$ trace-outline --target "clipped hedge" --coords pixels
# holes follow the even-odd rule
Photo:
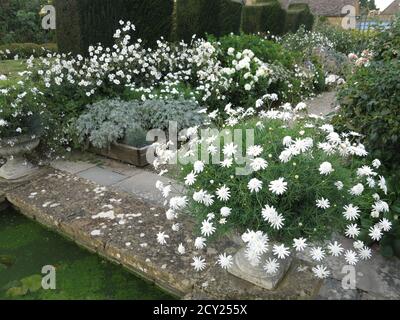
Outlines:
[[[278,1],[270,1],[262,4],[247,6],[243,7],[242,28],[243,32],[248,33],[264,33],[269,32],[275,35],[280,35],[284,33],[285,22],[286,18],[286,11],[283,9]]]
[[[291,4],[288,9],[285,24],[285,32],[293,32],[293,33],[297,31],[301,25],[305,25],[304,26],[306,30],[312,30],[314,22],[314,17],[309,8],[308,4]]]
[[[130,21],[136,26],[136,31],[132,36],[136,38],[142,38],[146,43],[151,44],[161,37],[169,38],[172,27],[172,16],[174,5],[174,0],[62,0],[55,0],[55,4],[57,11],[57,40],[60,51],[62,52],[85,53],[88,47],[100,42],[107,46],[112,45],[113,41],[113,33],[119,27],[119,20]]]
[[[190,41],[193,35],[195,34],[200,37],[205,37],[206,34],[212,34],[218,36],[225,35],[231,33],[239,33],[240,31],[241,16],[242,4],[228,0],[177,0],[177,36],[178,40]]]
[[[25,59],[31,57],[31,56],[36,57],[40,57],[45,55],[49,53],[53,53],[57,52],[57,45],[53,43],[42,44],[28,43],[12,43],[10,44],[0,45],[0,60],[2,59],[6,60],[7,59],[13,59],[16,55],[19,58]]]

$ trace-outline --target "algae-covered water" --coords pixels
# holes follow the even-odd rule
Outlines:
[[[169,299],[173,298],[150,283],[139,278],[121,267],[106,261],[100,257],[81,248],[72,242],[28,219],[12,210],[0,212],[0,299],[119,299],[130,300]],[[53,266],[55,271],[55,282],[52,283],[51,272],[47,271],[42,274],[42,266]],[[42,278],[47,276],[46,283],[50,285],[55,284],[56,289],[42,289]]]

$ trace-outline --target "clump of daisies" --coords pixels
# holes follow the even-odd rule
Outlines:
[[[211,129],[203,130],[197,135],[198,130],[190,130],[189,142],[174,155],[178,158],[179,176],[187,191],[185,195],[171,198],[166,218],[178,221],[185,212],[197,218],[199,225],[197,237],[201,237],[201,246],[198,240],[193,242],[197,250],[204,250],[212,239],[219,235],[235,230],[241,231],[248,261],[253,265],[262,264],[268,274],[278,271],[280,261],[286,259],[292,251],[299,252],[306,250],[317,265],[313,270],[316,276],[322,278],[329,275],[329,270],[322,264],[328,256],[341,256],[345,264],[353,265],[372,256],[368,244],[379,242],[385,233],[391,230],[391,215],[385,198],[388,192],[385,179],[379,172],[381,164],[379,160],[367,160],[368,153],[363,144],[360,135],[354,132],[337,133],[332,125],[324,123],[318,116],[301,116],[297,111],[302,110],[303,106],[292,107],[286,104],[280,108],[259,112],[258,117],[248,120],[244,118],[235,125],[227,125],[219,134]],[[340,234],[357,241],[357,246],[352,250],[345,251],[339,242],[331,242],[332,234]],[[154,163],[161,169],[172,156],[167,147],[159,144],[157,150],[159,156]],[[233,260],[222,253],[217,263],[227,269]],[[195,268],[200,271],[206,261],[196,256]],[[263,262],[263,254],[269,251],[275,257]],[[167,187],[158,185],[160,191]]]

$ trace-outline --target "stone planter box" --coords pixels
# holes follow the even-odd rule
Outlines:
[[[146,154],[150,147],[151,146],[146,146],[142,148],[138,148],[130,146],[125,144],[118,143],[114,143],[108,148],[99,149],[92,146],[88,149],[92,152],[109,158],[117,160],[140,167],[144,167],[149,164],[146,158]]]

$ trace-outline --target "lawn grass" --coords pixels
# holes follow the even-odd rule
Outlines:
[[[25,60],[0,60],[0,75],[5,75],[7,78],[7,80],[0,81],[0,88],[5,88],[10,87],[16,84],[22,77],[18,74],[26,70]]]

